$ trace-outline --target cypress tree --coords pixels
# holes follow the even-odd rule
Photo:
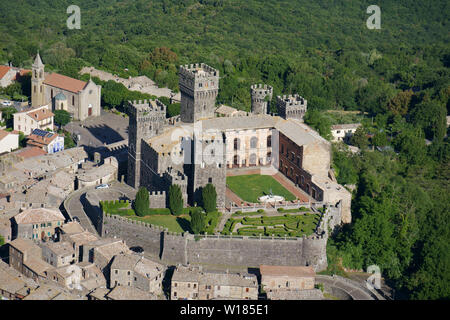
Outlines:
[[[135,211],[136,215],[141,216],[145,216],[148,211],[149,207],[149,195],[148,190],[144,187],[140,187],[136,195],[135,204]]]
[[[194,234],[198,234],[203,233],[206,227],[204,213],[200,211],[202,210],[193,210],[191,216],[191,228],[194,233]]]
[[[181,215],[183,210],[183,201],[181,188],[178,185],[174,184],[176,185],[171,185],[169,189],[169,207],[173,215]]]
[[[214,185],[209,183],[203,188],[202,193],[203,207],[207,213],[213,212],[216,211],[217,203],[217,194]]]

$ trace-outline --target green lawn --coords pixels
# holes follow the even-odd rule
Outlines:
[[[227,177],[226,182],[228,187],[243,200],[249,202],[254,203],[258,203],[258,197],[269,194],[271,188],[273,194],[282,196],[288,201],[294,200],[297,198],[287,190],[277,181],[273,177],[266,175],[242,175],[240,176],[233,176]]]
[[[176,232],[181,233],[186,231],[188,232],[192,232],[190,228],[190,221],[191,217],[188,215],[177,216],[169,215],[150,215],[143,217],[136,217],[138,216],[128,217],[131,219],[137,220],[156,225],[165,227],[171,232]]]

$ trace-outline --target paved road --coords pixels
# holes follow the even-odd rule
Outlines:
[[[114,182],[110,184],[110,189],[102,189],[96,190],[95,187],[89,187],[77,190],[68,197],[65,202],[65,208],[69,216],[73,219],[74,216],[78,217],[83,228],[94,234],[98,234],[91,220],[86,213],[83,207],[82,200],[85,196],[87,192],[92,191],[98,196],[99,200],[105,199],[109,199],[112,194],[121,194],[125,198],[131,201],[135,199],[136,190],[129,186],[118,182]]]
[[[375,295],[366,288],[363,285],[352,280],[336,276],[316,275],[316,283],[322,283],[326,286],[333,287],[343,290],[353,298],[353,300],[376,300]],[[382,297],[378,296],[377,297],[380,300],[384,300]]]

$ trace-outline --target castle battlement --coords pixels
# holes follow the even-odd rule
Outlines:
[[[253,114],[267,114],[270,102],[273,96],[273,87],[265,84],[256,84],[251,86],[251,109]]]
[[[251,86],[251,92],[252,98],[255,97],[259,96],[263,98],[263,99],[268,95],[272,96],[273,92],[273,87],[269,85],[263,84],[256,84]]]
[[[199,63],[195,64],[185,65],[180,66],[179,73],[187,78],[195,79],[198,78],[219,77],[219,71],[203,63]]]
[[[134,109],[135,113],[156,112],[163,112],[165,113],[167,108],[162,102],[157,99],[153,101],[154,100],[148,100],[144,99],[146,100],[140,100],[128,101],[129,105],[133,107],[132,109]]]
[[[277,96],[278,101],[281,103],[282,103],[287,106],[300,106],[306,105],[307,101],[307,100],[297,94],[293,94],[295,95],[289,95]]]
[[[150,193],[149,191],[149,196],[165,196],[166,194],[166,192],[164,191],[151,191]]]

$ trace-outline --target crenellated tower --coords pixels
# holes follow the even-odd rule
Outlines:
[[[297,94],[289,95],[277,96],[277,105],[278,115],[285,119],[295,118],[294,119],[302,120],[307,110],[307,100]]]
[[[265,84],[264,85],[260,84],[256,84],[251,86],[251,110],[253,114],[267,114],[270,109],[270,102],[273,96],[273,87]]]
[[[215,109],[216,98],[218,94],[219,84],[219,71],[203,63],[201,64],[195,64],[180,66],[179,75],[179,85],[181,93],[181,121],[187,123],[193,123],[201,119],[213,118]]]
[[[128,134],[129,138],[128,151],[128,172],[127,183],[134,188],[138,188],[140,185],[140,174],[142,140],[150,138],[161,133],[164,127],[166,116],[166,106],[158,100],[152,101],[143,100],[145,101],[138,100],[140,101],[129,101],[129,123]]]

